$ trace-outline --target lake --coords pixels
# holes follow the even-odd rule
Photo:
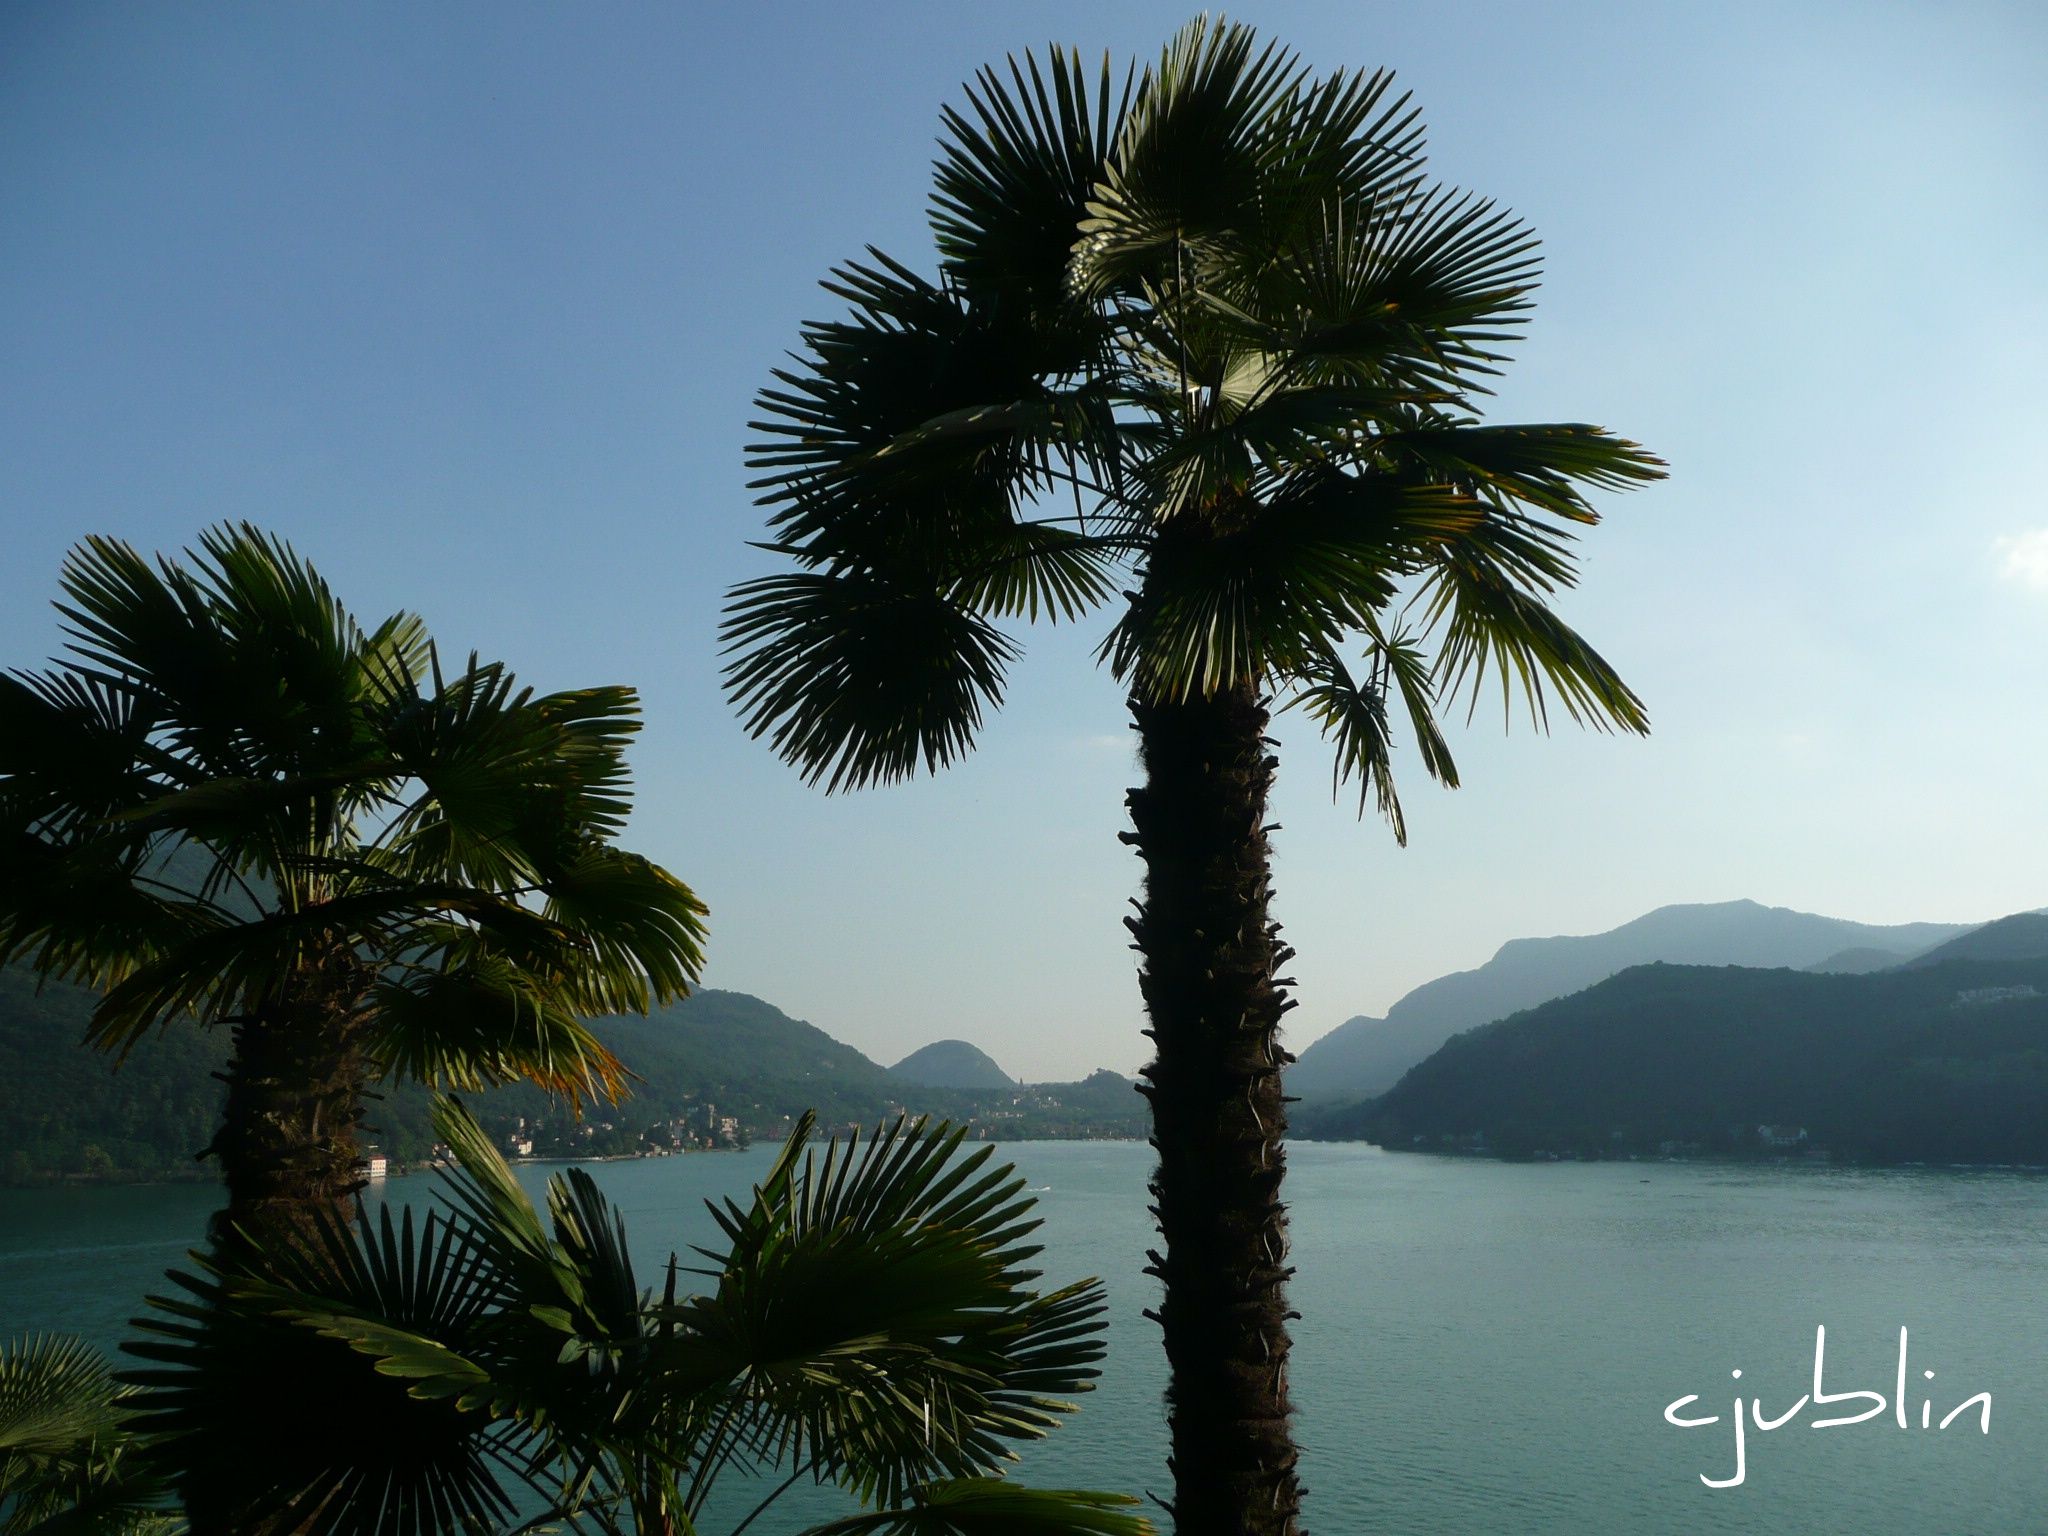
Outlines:
[[[1991,1171],[1640,1163],[1529,1165],[1387,1154],[1359,1144],[1298,1144],[1290,1150],[1297,1309],[1294,1379],[1310,1531],[1569,1533],[1856,1531],[1870,1535],[2048,1530],[2048,1176]],[[1020,1475],[1042,1484],[1164,1492],[1163,1367],[1141,1266],[1152,1237],[1144,1201],[1150,1149],[1129,1143],[1021,1143],[1003,1149],[1040,1193],[1049,1282],[1101,1274],[1114,1309],[1104,1379],[1066,1429],[1025,1453]],[[196,1239],[214,1195],[201,1187],[0,1191],[0,1333],[63,1330],[114,1343],[144,1290]],[[670,1249],[714,1238],[701,1199],[745,1190],[771,1155],[763,1149],[592,1166],[624,1213],[646,1284]],[[1738,1387],[1773,1422],[1813,1388],[1816,1327],[1826,1327],[1825,1389],[1881,1393],[1886,1408],[1864,1422],[1816,1430],[1816,1418],[1862,1413],[1870,1398],[1805,1411],[1772,1432],[1746,1428],[1744,1483],[1716,1489],[1736,1467],[1730,1403]],[[1919,1427],[1924,1402],[1932,1424],[1978,1392],[1992,1396],[1988,1435],[1973,1405],[1946,1430]],[[788,1530],[835,1507],[811,1502],[749,1530]],[[1905,1429],[1896,1421],[1900,1329],[1908,1330]],[[390,1181],[387,1198],[425,1198],[430,1175]],[[1676,1416],[1721,1420],[1700,1429],[1667,1424],[1666,1406],[1691,1394]],[[536,1190],[547,1170],[522,1170]]]

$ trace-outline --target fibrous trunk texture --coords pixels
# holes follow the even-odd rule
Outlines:
[[[277,1224],[301,1229],[317,1210],[345,1216],[350,1198],[364,1183],[357,1134],[367,1073],[353,1009],[345,1000],[317,996],[268,1004],[234,1025],[234,1051],[225,1076],[227,1087],[222,1124],[209,1150],[220,1158],[228,1193],[228,1207],[215,1217],[215,1244],[230,1245],[237,1229],[253,1234]]]
[[[1292,1536],[1300,1507],[1288,1387],[1287,1235],[1281,1188],[1285,1123],[1278,1024],[1288,1006],[1276,969],[1290,957],[1268,917],[1271,875],[1264,814],[1275,760],[1267,755],[1267,713],[1255,689],[1246,685],[1209,697],[1166,703],[1132,700],[1147,782],[1128,796],[1136,846],[1146,864],[1145,895],[1133,928],[1156,1058],[1145,1070],[1159,1164],[1151,1187],[1164,1248],[1150,1256],[1164,1293],[1159,1315],[1170,1367],[1168,1397],[1176,1530],[1180,1536]]]

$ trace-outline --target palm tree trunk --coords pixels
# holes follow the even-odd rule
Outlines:
[[[1178,1536],[1292,1536],[1300,1499],[1287,1379],[1286,1224],[1280,1193],[1285,1122],[1278,1024],[1289,1005],[1275,971],[1289,956],[1268,916],[1271,866],[1264,822],[1273,766],[1264,732],[1269,716],[1256,690],[1249,685],[1172,704],[1132,700],[1147,781],[1127,799],[1147,877],[1139,918],[1131,920],[1156,1058],[1144,1071],[1159,1162],[1151,1187],[1165,1250],[1151,1254],[1151,1270],[1164,1284],[1159,1321],[1168,1357],[1173,1511]]]
[[[222,1123],[208,1151],[220,1157],[228,1194],[228,1207],[215,1216],[212,1236],[217,1245],[231,1242],[236,1229],[253,1232],[276,1223],[301,1227],[316,1210],[346,1215],[348,1199],[365,1183],[356,1135],[367,1077],[354,1010],[348,1000],[318,995],[271,1003],[235,1024]]]

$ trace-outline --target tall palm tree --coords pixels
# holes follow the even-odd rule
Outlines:
[[[580,1169],[552,1176],[544,1218],[469,1114],[444,1099],[435,1124],[458,1158],[443,1213],[319,1221],[210,1263],[141,1323],[138,1429],[150,1439],[144,1456],[176,1485],[199,1530],[369,1536],[500,1530],[520,1514],[507,1485],[573,1528],[654,1536],[713,1529],[706,1500],[725,1473],[752,1474],[735,1532],[803,1478],[847,1488],[867,1508],[813,1533],[1012,1533],[1019,1536],[1140,1536],[1150,1529],[1122,1495],[1020,1488],[994,1476],[1010,1445],[1054,1429],[1102,1356],[1099,1282],[1034,1291],[1031,1201],[1013,1168],[989,1166],[991,1147],[961,1157],[961,1134],[917,1121],[809,1154],[806,1115],[750,1201],[711,1206],[725,1242],[683,1288],[673,1256],[659,1297],[639,1289],[621,1217]],[[305,1404],[311,1420],[280,1421],[278,1399]]]
[[[472,1087],[524,1077],[571,1096],[619,1094],[627,1074],[584,1021],[682,995],[700,969],[704,907],[667,871],[613,845],[630,806],[624,747],[639,723],[631,689],[607,687],[535,696],[493,662],[445,672],[419,618],[402,612],[366,631],[290,547],[247,526],[211,530],[185,561],[148,561],[114,539],[90,538],[72,552],[62,574],[68,657],[48,670],[0,677],[0,958],[102,989],[88,1039],[119,1054],[183,1015],[233,1031],[223,1117],[213,1145],[228,1187],[218,1234],[340,1203],[360,1181],[357,1134],[367,1084],[387,1075]]]
[[[932,208],[939,269],[932,279],[881,253],[837,269],[826,285],[852,312],[805,329],[801,359],[762,394],[756,464],[776,551],[796,567],[736,587],[727,615],[728,688],[748,727],[832,791],[934,770],[967,750],[1018,649],[999,621],[1114,610],[1098,656],[1127,688],[1145,779],[1127,798],[1146,883],[1133,929],[1156,1056],[1145,1072],[1159,1162],[1155,1177],[1177,1526],[1183,1533],[1292,1531],[1299,1502],[1287,1380],[1281,1020],[1289,955],[1268,912],[1269,709],[1300,706],[1335,747],[1334,784],[1350,781],[1404,833],[1392,773],[1396,713],[1405,715],[1424,772],[1457,783],[1438,708],[1495,680],[1542,724],[1549,701],[1595,727],[1646,730],[1641,701],[1549,605],[1573,581],[1572,528],[1597,520],[1585,493],[1658,478],[1662,465],[1636,446],[1585,424],[1482,425],[1477,404],[1530,304],[1535,239],[1504,210],[1426,179],[1418,114],[1385,73],[1313,76],[1295,56],[1237,27],[1196,21],[1139,77],[1091,73],[1069,52],[983,71],[945,121]]]

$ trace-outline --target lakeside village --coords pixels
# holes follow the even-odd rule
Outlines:
[[[686,1152],[744,1149],[752,1144],[751,1132],[736,1116],[719,1114],[715,1105],[707,1102],[686,1115],[654,1123],[639,1131],[607,1120],[577,1119],[568,1115],[514,1117],[509,1128],[497,1137],[499,1144],[509,1161],[605,1160],[670,1156]],[[436,1142],[418,1162],[402,1162],[373,1147],[364,1156],[364,1175],[373,1182],[418,1168],[437,1169],[453,1165],[448,1147]]]
[[[577,1119],[565,1113],[517,1117],[498,1139],[508,1158],[542,1160],[671,1156],[686,1152],[745,1149],[757,1139],[782,1139],[794,1118],[759,1104],[738,1113],[721,1113],[714,1103],[707,1102],[638,1130],[606,1120]],[[1126,1101],[1130,1085],[1117,1078],[1116,1114],[1069,1104],[1040,1087],[1023,1087],[993,1103],[948,1106],[933,1117],[952,1120],[973,1140],[1016,1138],[1085,1139],[1134,1139],[1144,1132]],[[877,1123],[926,1112],[890,1099],[873,1112],[818,1125],[818,1135],[872,1134]]]
[[[574,1117],[566,1112],[516,1117],[497,1140],[509,1160],[569,1160],[662,1157],[688,1152],[742,1149],[752,1144],[752,1133],[737,1115],[721,1114],[715,1104],[706,1102],[679,1116],[656,1121],[640,1129],[608,1120]],[[438,1159],[446,1150],[437,1146],[433,1152]]]
[[[644,1126],[572,1115],[565,1110],[485,1119],[508,1161],[617,1160],[747,1148],[762,1139],[781,1140],[793,1122],[792,1115],[758,1103],[729,1114],[708,1101]],[[1084,1085],[1065,1085],[1066,1097],[1023,1084],[1009,1094],[968,1093],[968,1102],[936,1106],[936,1118],[950,1118],[971,1140],[1036,1139],[1141,1140],[1145,1130],[1127,1080],[1099,1072]],[[890,1099],[859,1115],[840,1105],[833,1122],[819,1124],[818,1135],[871,1134],[877,1123],[925,1111]],[[435,1144],[422,1158],[402,1161],[375,1147],[366,1152],[366,1175],[374,1180],[417,1169],[447,1166],[449,1149]],[[963,1097],[938,1089],[934,1098]]]
[[[638,1131],[604,1120],[576,1119],[567,1115],[520,1117],[502,1139],[503,1150],[513,1159],[553,1159],[601,1157],[664,1157],[687,1151],[737,1149],[751,1145],[751,1134],[736,1115],[720,1115],[715,1104],[707,1102],[682,1116],[658,1122]]]

